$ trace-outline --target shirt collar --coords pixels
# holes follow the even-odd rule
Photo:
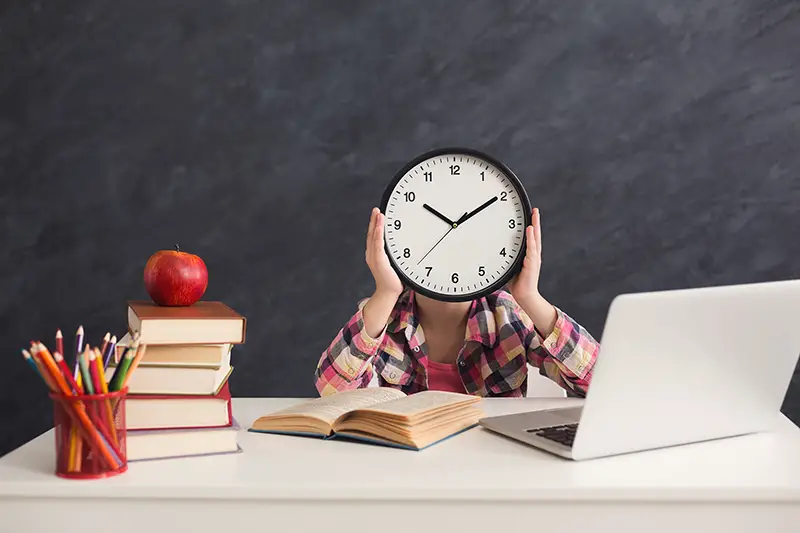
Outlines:
[[[494,314],[486,297],[472,301],[469,311],[465,336],[465,341],[475,341],[487,346],[493,346],[496,341],[496,322]],[[401,296],[391,316],[389,329],[394,332],[404,331],[406,337],[409,341],[414,335],[418,327],[419,322],[416,313],[416,305],[413,291],[409,290]]]

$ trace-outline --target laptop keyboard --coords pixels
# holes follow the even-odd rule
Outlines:
[[[575,423],[561,425],[527,430],[529,433],[533,433],[538,436],[545,438],[569,447],[573,444],[578,424]]]

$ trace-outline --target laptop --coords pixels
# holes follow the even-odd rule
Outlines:
[[[768,431],[776,422],[800,354],[800,280],[784,281],[618,295],[610,306],[588,392],[582,406],[482,418],[478,424],[491,431],[570,460],[581,460],[654,449]]]

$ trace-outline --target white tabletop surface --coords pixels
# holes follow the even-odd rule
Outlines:
[[[772,432],[615,457],[574,463],[476,428],[418,453],[344,441],[332,441],[245,432],[256,417],[300,401],[296,399],[235,399],[233,404],[234,415],[243,428],[238,437],[243,454],[131,463],[127,473],[107,480],[79,481],[58,479],[53,473],[54,463],[52,430],[0,459],[0,497],[194,498],[295,500],[332,499],[452,500],[557,501],[743,501],[800,502],[800,430],[781,414]],[[579,404],[579,399],[493,399],[484,401],[483,409],[490,415]]]

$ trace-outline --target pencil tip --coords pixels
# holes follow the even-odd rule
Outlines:
[[[84,327],[81,325],[80,325],[77,331],[78,336],[79,335],[83,335],[84,333]]]
[[[61,330],[59,328],[56,333],[56,338],[59,339],[63,338],[63,335]]]
[[[114,344],[117,342],[117,338],[115,334],[114,336],[112,336],[110,341],[113,345]]]
[[[110,338],[110,334],[108,331],[103,338],[104,341],[107,342],[108,342]]]
[[[63,360],[63,356],[57,351],[55,351],[53,356],[55,361],[58,362],[62,361]]]
[[[29,351],[25,349],[22,349],[22,353],[23,355],[26,359],[30,359],[32,357]]]

